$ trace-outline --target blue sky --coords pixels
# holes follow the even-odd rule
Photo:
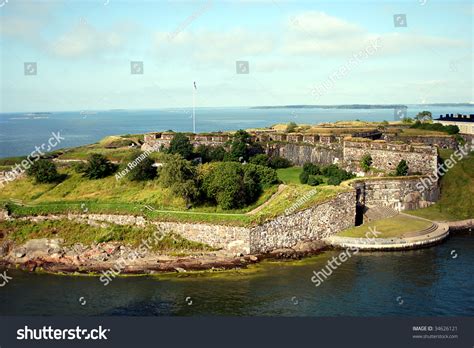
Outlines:
[[[145,1],[94,0],[80,1],[38,1],[0,0],[1,89],[0,112],[163,108],[168,107],[189,107],[192,103],[192,82],[197,81],[196,103],[198,107],[244,106],[298,104],[406,103],[473,102],[473,1],[447,1],[415,0],[395,2],[371,1],[281,1],[277,0],[245,1],[215,1],[204,0],[188,2],[179,0]],[[24,76],[24,62],[37,62],[37,76]],[[144,73],[136,75],[130,73],[130,61],[143,61]],[[236,61],[249,61],[249,74],[236,74]],[[394,27],[394,14],[406,14],[407,27]]]

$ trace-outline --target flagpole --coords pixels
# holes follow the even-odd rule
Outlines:
[[[195,86],[195,82],[193,85],[193,133],[196,133],[195,118],[195,88],[196,90]]]

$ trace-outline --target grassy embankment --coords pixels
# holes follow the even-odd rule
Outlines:
[[[151,226],[140,228],[130,226],[112,225],[106,227],[92,226],[85,224],[67,220],[45,221],[34,223],[27,221],[14,220],[1,222],[0,227],[2,234],[2,238],[10,240],[16,243],[21,244],[30,239],[43,238],[63,238],[65,246],[70,246],[76,243],[81,243],[88,245],[97,243],[114,241],[119,242],[132,247],[138,247],[144,241],[148,241],[151,250],[174,255],[185,255],[192,252],[207,251],[215,250],[206,244],[190,241],[174,233],[165,233],[161,239],[156,239],[152,236],[156,229]]]
[[[453,166],[441,179],[441,196],[439,201],[435,204],[427,208],[407,212],[407,213],[432,220],[439,221],[449,221],[469,219],[474,218],[474,153],[472,152]],[[448,159],[454,151],[450,150],[440,150],[440,157],[444,160]]]

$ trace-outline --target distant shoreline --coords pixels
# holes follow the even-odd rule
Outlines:
[[[291,109],[297,108],[304,109],[384,109],[407,108],[413,105],[419,105],[417,104],[384,104],[380,105],[374,104],[348,104],[346,105],[293,105],[271,106],[261,106],[249,107],[252,109]],[[434,106],[441,107],[474,107],[474,104],[468,103],[435,103],[433,104],[423,104],[423,106],[430,107]]]

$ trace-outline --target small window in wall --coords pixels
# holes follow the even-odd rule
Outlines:
[[[390,162],[387,163],[389,164],[387,165],[392,166],[392,163]]]

